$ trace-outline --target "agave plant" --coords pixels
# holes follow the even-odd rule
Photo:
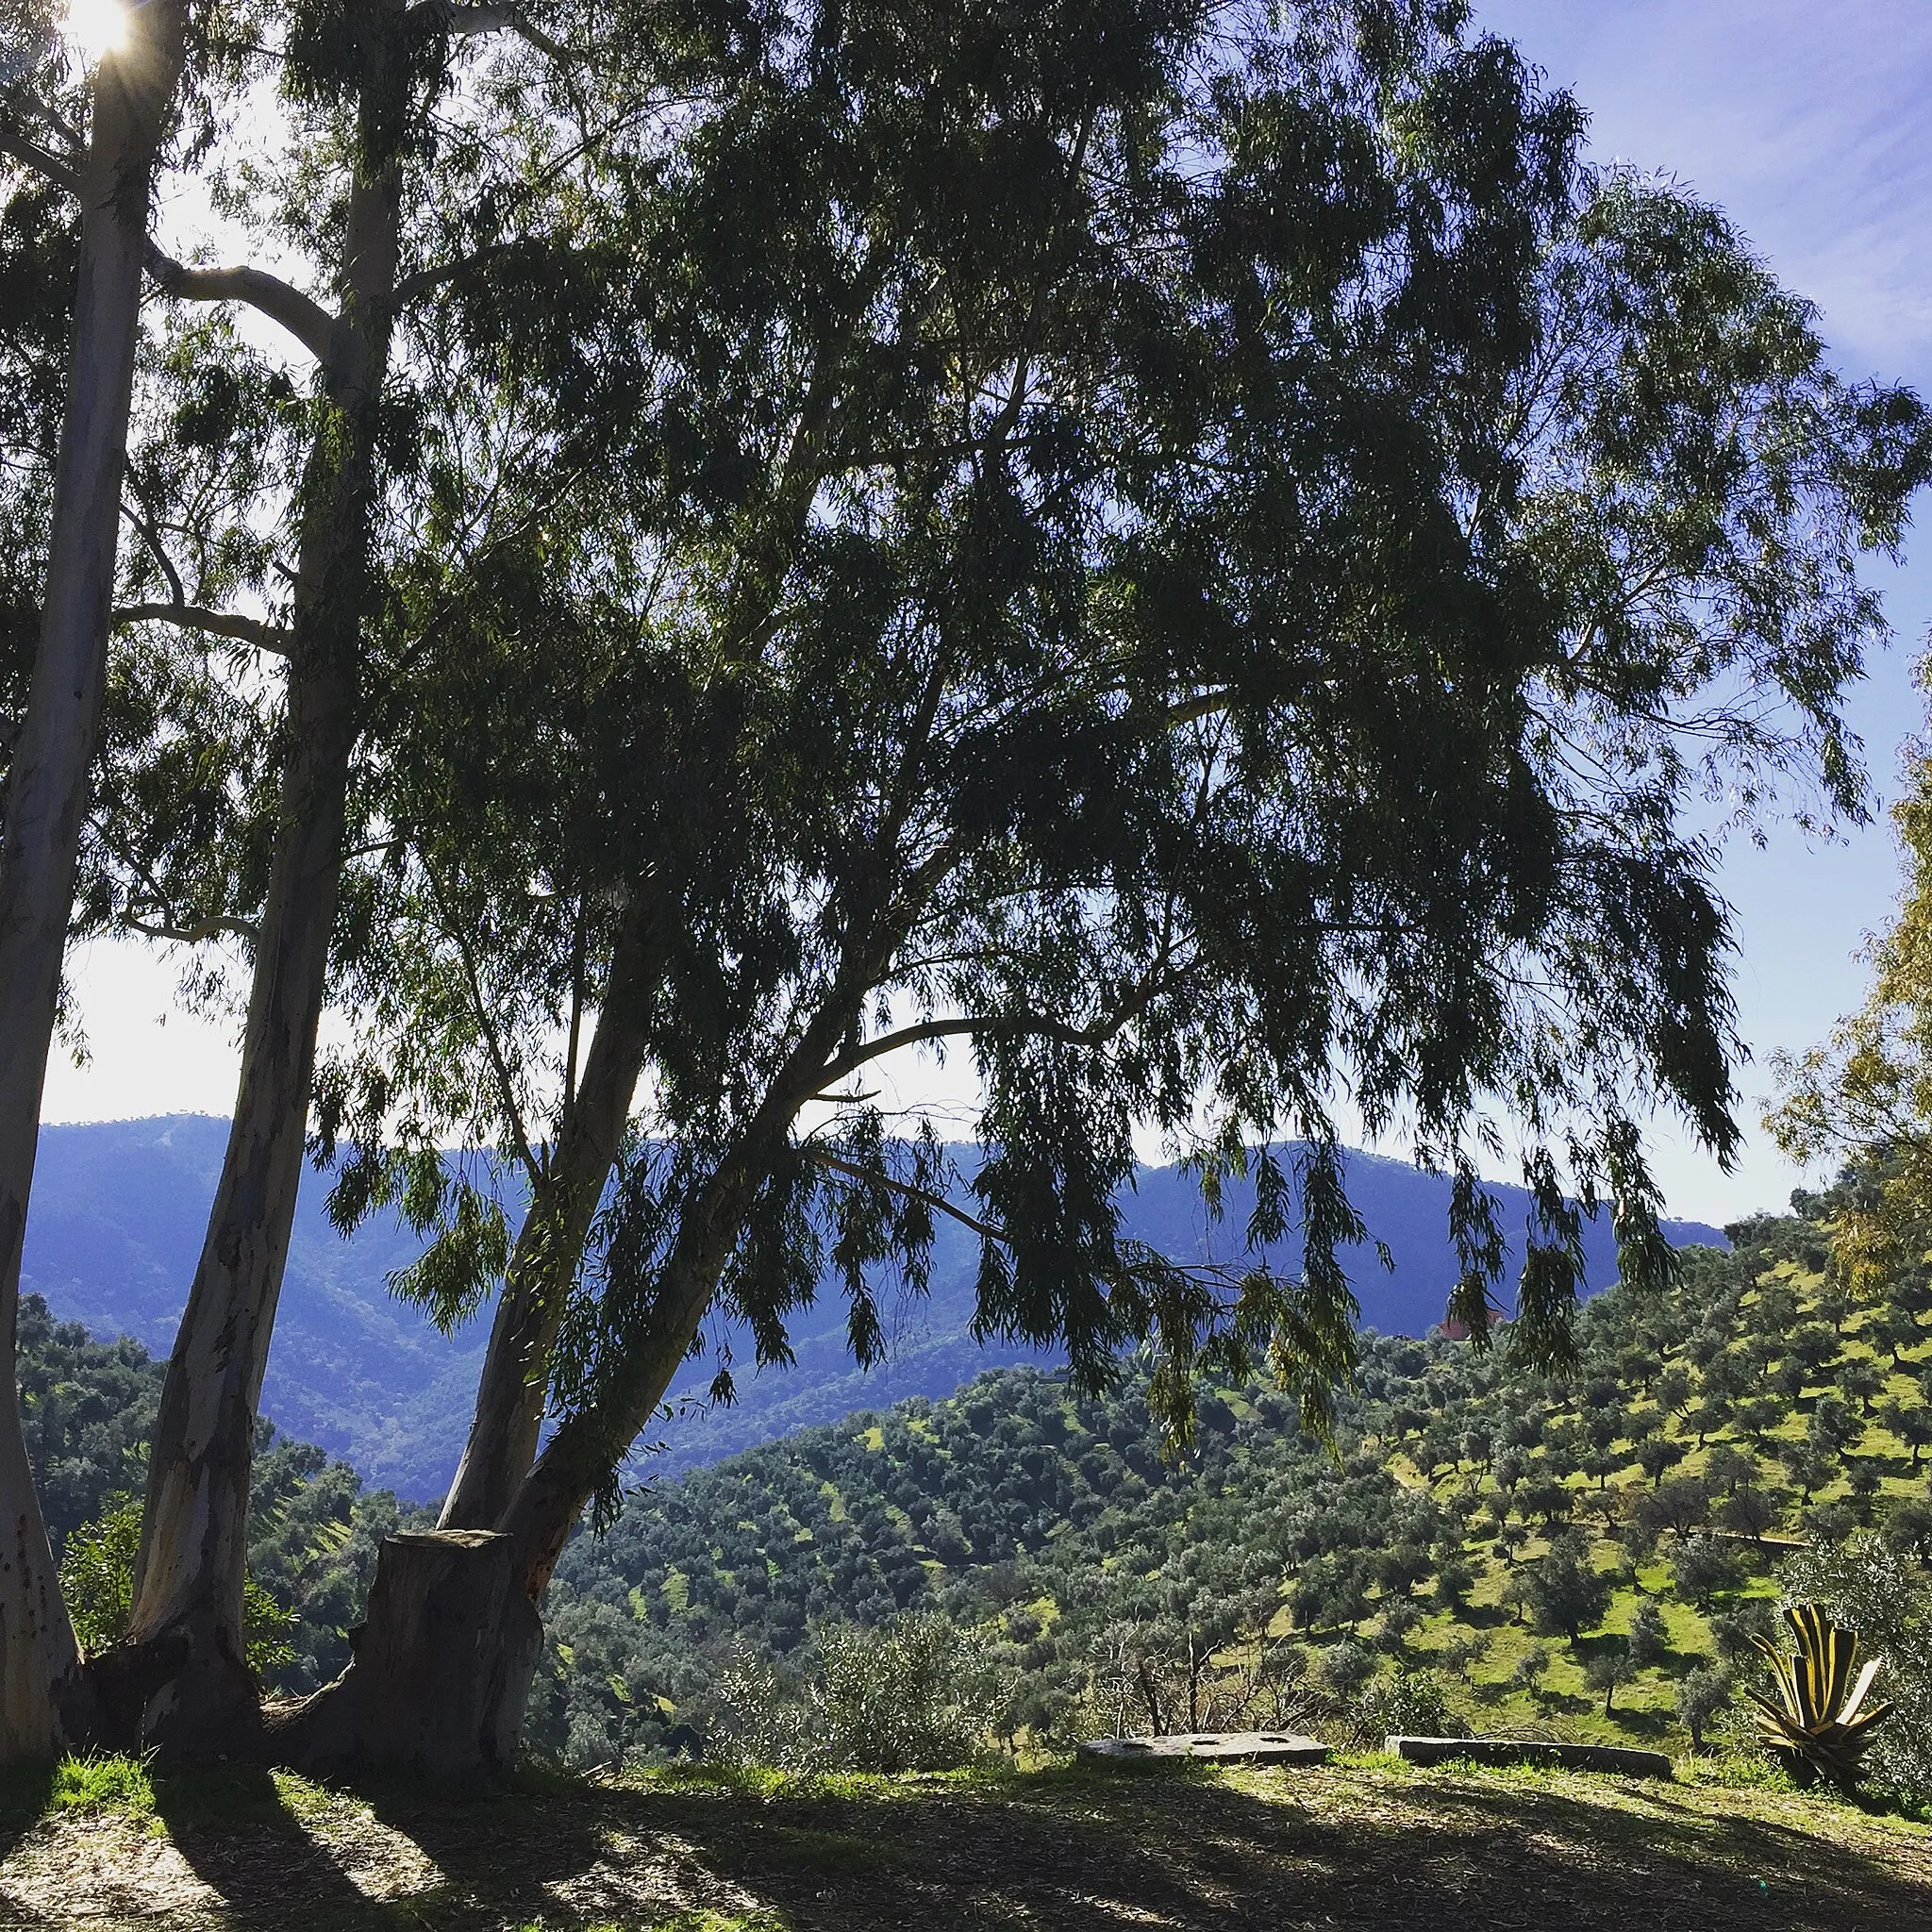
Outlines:
[[[1788,1657],[1761,1635],[1752,1639],[1770,1662],[1780,1701],[1748,1690],[1761,1736],[1798,1783],[1807,1785],[1822,1777],[1848,1791],[1856,1784],[1870,1731],[1892,1710],[1890,1703],[1864,1704],[1881,1661],[1874,1657],[1859,1669],[1857,1634],[1840,1627],[1816,1604],[1802,1604],[1784,1612],[1798,1645],[1795,1657]]]

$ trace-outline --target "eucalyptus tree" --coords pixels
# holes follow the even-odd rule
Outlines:
[[[1571,1358],[1578,1209],[1610,1197],[1633,1280],[1669,1274],[1636,1118],[1673,1109],[1724,1160],[1736,1151],[1726,915],[1687,810],[1709,783],[1760,813],[1780,779],[1839,813],[1863,802],[1839,698],[1884,621],[1855,577],[1860,549],[1896,544],[1928,451],[1916,399],[1833,376],[1810,322],[1714,212],[1669,186],[1576,170],[1576,112],[1493,40],[1464,43],[1444,9],[1374,4],[1249,14],[1185,4],[926,13],[798,5],[659,17],[737,81],[694,105],[638,217],[639,426],[593,505],[547,527],[570,594],[538,619],[521,593],[475,604],[381,758],[403,876],[361,958],[358,1045],[326,1075],[325,1132],[346,1140],[340,1214],[396,1199],[440,1237],[403,1286],[455,1321],[504,1282],[451,1527],[497,1531],[391,1548],[358,1664],[298,1722],[291,1749],[471,1761],[509,1748],[544,1580],[587,1503],[609,1507],[624,1460],[689,1356],[739,1322],[766,1363],[830,1266],[861,1361],[880,1349],[882,1277],[920,1282],[940,1215],[977,1236],[979,1328],[1062,1345],[1082,1381],[1151,1337],[1156,1406],[1184,1442],[1192,1369],[1272,1361],[1317,1428],[1353,1358],[1355,1304],[1336,1249],[1361,1233],[1340,1181],[1336,1099],[1454,1173],[1460,1312],[1481,1339],[1503,1243],[1474,1155],[1515,1119],[1537,1207],[1513,1336],[1533,1368]],[[1176,1264],[1123,1238],[1118,1209],[1143,1129],[1196,1162],[1211,1207],[1231,1170],[1256,1178],[1251,1250],[1301,1224],[1303,1274]],[[908,1054],[964,1053],[980,1086],[977,1166],[950,1173],[931,1120],[893,1118],[874,1081]],[[449,1170],[435,1145],[453,1122],[517,1163],[537,1197],[516,1243],[486,1165]],[[422,1690],[453,1621],[499,1633],[434,1707]]]
[[[78,207],[78,246],[64,414],[53,487],[37,649],[25,706],[8,741],[4,829],[0,831],[0,1511],[14,1527],[14,1558],[0,1574],[0,1758],[43,1754],[72,1724],[58,1709],[76,1693],[77,1654],[62,1604],[18,1420],[13,1364],[20,1272],[46,1061],[56,1023],[65,941],[105,685],[125,458],[153,182],[183,64],[187,26],[184,0],[153,0],[127,17],[117,42],[102,51],[88,89],[72,86],[59,40],[38,6],[9,7],[7,67],[0,75],[0,150],[70,190]],[[67,115],[85,107],[85,149],[67,161],[47,153],[42,142],[81,147]]]
[[[233,462],[197,520],[158,513],[138,488],[122,507],[143,540],[117,614],[158,670],[146,682],[154,741],[124,770],[96,841],[95,911],[172,939],[235,936],[247,951],[249,986],[236,1116],[153,1441],[131,1639],[94,1674],[108,1726],[187,1748],[232,1734],[256,1707],[241,1639],[242,1559],[254,1423],[302,1161],[331,942],[343,908],[355,752],[376,687],[400,665],[373,655],[384,572],[408,542],[410,394],[442,373],[410,364],[409,313],[449,292],[478,259],[508,256],[570,186],[599,131],[572,119],[571,73],[585,61],[521,11],[345,0],[226,23],[231,58],[203,113],[210,207],[284,268],[186,266],[148,242],[144,259],[159,291],[181,301],[246,305],[279,327],[314,379],[308,394],[219,329],[177,329],[155,367],[160,391],[202,402],[171,412]],[[148,639],[169,630],[244,657],[223,689]],[[186,748],[202,771],[199,796],[209,815],[147,816]],[[209,472],[156,442],[147,481],[165,497]],[[561,6],[541,11],[561,32],[584,23]],[[263,687],[276,691],[266,744],[259,727]],[[71,171],[57,152],[39,157],[50,179]]]

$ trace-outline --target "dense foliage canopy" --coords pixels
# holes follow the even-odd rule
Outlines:
[[[693,1353],[730,1389],[727,1319],[770,1365],[829,1267],[860,1364],[880,1355],[884,1283],[924,1284],[939,1216],[977,1238],[976,1332],[1064,1350],[1084,1397],[1145,1347],[1142,1401],[1169,1454],[1196,1439],[1196,1388],[1272,1372],[1296,1418],[1280,1453],[1311,1456],[1357,1362],[1344,1122],[1454,1176],[1455,1315],[1483,1351],[1506,1244],[1480,1163],[1516,1135],[1533,1204],[1507,1374],[1574,1368],[1580,1215],[1610,1208],[1632,1296],[1674,1277],[1641,1124],[1662,1112],[1725,1161],[1739,1146],[1721,833],[1781,805],[1821,819],[1864,809],[1841,695],[1886,626],[1859,560],[1897,549],[1932,441],[1915,396],[1835,373],[1812,320],[1713,209],[1674,183],[1580,164],[1581,110],[1449,0],[698,0],[506,9],[329,0],[293,11],[152,9],[89,90],[36,6],[0,88],[8,257],[29,270],[0,336],[25,384],[0,491],[21,534],[89,528],[48,553],[42,677],[4,674],[9,805],[0,958],[36,1015],[0,1063],[0,1298],[12,1296],[63,925],[240,946],[249,980],[239,1095],[214,1206],[156,1415],[127,1642],[88,1708],[195,1752],[259,1732],[241,1632],[257,1410],[305,1145],[335,1166],[341,1225],[394,1204],[433,1241],[396,1284],[451,1324],[497,1303],[468,1443],[441,1526],[503,1531],[518,1585],[476,1656],[490,1696],[515,1705],[538,1601],[587,1503],[609,1518],[624,1459]],[[1211,1212],[1237,1174],[1255,1188],[1241,1259],[1211,1266],[1127,1238],[1120,1198],[1149,1139],[1192,1166]],[[127,444],[48,469],[67,200],[81,203],[80,280],[113,264],[121,306],[75,305],[71,396],[111,375]],[[197,179],[222,233],[288,271],[185,263],[114,225],[156,167]],[[52,1617],[38,1665],[0,1649],[22,1750],[65,1724],[74,1650]],[[946,1055],[970,1064],[975,1160],[955,1168],[929,1104],[896,1105],[897,1074]],[[394,1700],[356,1672],[300,1748],[362,1752]],[[1574,1640],[1595,1608],[1586,1552],[1545,1556],[1538,1615]],[[0,1502],[32,1522],[25,1464],[0,1430]],[[299,349],[272,354],[233,319],[241,302]],[[349,1023],[318,1065],[325,1008]],[[170,299],[143,329],[142,276]]]

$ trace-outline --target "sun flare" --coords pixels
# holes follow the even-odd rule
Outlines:
[[[68,41],[92,64],[125,46],[128,31],[128,11],[115,0],[71,0],[63,32]]]

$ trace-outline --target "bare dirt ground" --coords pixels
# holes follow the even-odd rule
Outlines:
[[[525,1780],[485,1792],[393,1786],[338,1791],[283,1775],[157,1779],[151,1813],[64,1811],[9,1830],[0,1841],[0,1926],[93,1932],[122,1926],[361,1932],[361,1928],[665,1928],[665,1932],[951,1932],[951,1928],[1426,1928],[1426,1932],[1597,1927],[1641,1932],[1932,1927],[1932,1830],[1834,1802],[1760,1790],[1622,1781],[1578,1774],[1410,1771],[1374,1763],[1313,1771],[1059,1772],[952,1778]]]

